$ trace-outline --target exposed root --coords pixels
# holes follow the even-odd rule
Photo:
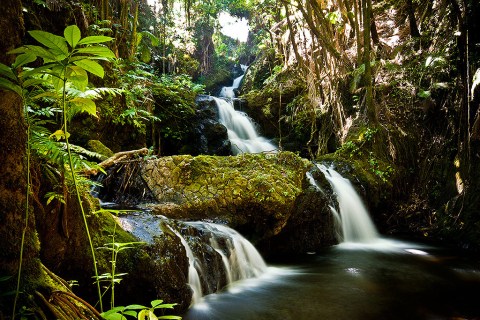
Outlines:
[[[41,292],[35,291],[36,295],[41,301],[43,306],[47,308],[53,315],[56,319],[65,320],[75,319],[94,320],[101,320],[102,318],[100,314],[89,304],[82,299],[70,292],[60,291],[54,291],[50,293],[50,297],[47,299]]]

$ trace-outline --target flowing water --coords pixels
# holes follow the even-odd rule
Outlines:
[[[353,243],[374,243],[379,241],[379,235],[361,199],[349,180],[343,177],[336,171],[332,168],[328,168],[318,163],[317,166],[331,185],[338,203],[339,212],[331,205],[332,212],[338,222],[340,220],[342,233],[340,238],[340,242]]]
[[[347,249],[335,247],[315,255],[298,256],[289,266],[270,268],[262,277],[241,282],[222,293],[206,296],[201,303],[193,306],[184,317],[185,320],[238,320],[281,319],[285,320],[336,319],[369,319],[396,319],[400,320],[421,319],[473,319],[480,316],[480,307],[478,301],[478,291],[480,287],[480,276],[478,261],[433,248],[415,245],[388,251]]]
[[[300,254],[284,258],[282,266],[272,267],[256,278],[235,282],[223,292],[204,297],[201,303],[195,304],[183,317],[188,320],[221,320],[296,319],[358,319],[362,320],[385,319],[478,319],[480,315],[480,305],[477,300],[480,287],[480,259],[432,246],[380,238],[360,198],[348,180],[330,168],[320,167],[337,197],[339,212],[332,205],[332,212],[341,224],[343,242],[339,245],[314,254]]]
[[[252,120],[248,117],[246,113],[235,110],[232,99],[235,98],[235,90],[239,87],[244,75],[242,75],[234,79],[232,86],[228,87],[223,87],[220,93],[221,98],[213,97],[217,105],[219,112],[219,122],[227,128],[228,133],[228,137],[231,143],[233,154],[271,152],[278,149],[267,139],[259,135]],[[246,72],[246,66],[242,66],[242,70]]]

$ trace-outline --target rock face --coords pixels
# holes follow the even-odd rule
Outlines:
[[[200,95],[196,97],[197,108],[194,123],[193,136],[190,153],[196,155],[200,154],[213,155],[220,155],[222,156],[231,154],[230,142],[228,138],[227,128],[218,122],[218,110],[215,102],[212,97],[205,95]]]
[[[226,157],[204,156],[174,156],[139,162],[120,164],[110,170],[110,176],[103,181],[104,189],[100,194],[100,198],[105,201],[112,201],[122,206],[139,206],[150,209],[153,213],[173,219],[211,221],[227,225],[238,231],[259,246],[265,255],[276,253],[296,253],[314,250],[335,243],[332,222],[327,204],[329,200],[325,195],[311,187],[306,179],[306,172],[312,168],[311,163],[289,152],[282,152],[278,154],[248,154]]]

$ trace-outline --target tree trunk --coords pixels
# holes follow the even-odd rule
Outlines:
[[[372,124],[376,124],[378,121],[378,117],[376,109],[374,103],[373,99],[372,76],[372,72],[370,62],[370,46],[371,38],[370,34],[371,30],[371,25],[372,7],[371,0],[362,0],[363,13],[364,39],[364,57],[365,71],[364,80],[366,91],[366,103],[367,115],[368,119]]]
[[[413,37],[420,37],[420,33],[416,22],[415,15],[415,9],[414,11],[412,0],[406,0],[407,10],[409,23],[410,31],[410,35]]]

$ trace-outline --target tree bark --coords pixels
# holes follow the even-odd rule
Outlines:
[[[410,30],[410,35],[413,37],[420,37],[420,33],[416,22],[415,13],[415,9],[414,11],[412,0],[406,0],[407,10],[408,17]]]
[[[366,103],[367,115],[368,119],[372,124],[376,124],[378,121],[378,117],[376,109],[374,103],[373,99],[372,76],[372,72],[370,62],[370,46],[371,38],[370,34],[371,30],[371,25],[372,7],[371,0],[362,0],[363,13],[364,39],[364,57],[365,71],[364,80],[366,91]]]

